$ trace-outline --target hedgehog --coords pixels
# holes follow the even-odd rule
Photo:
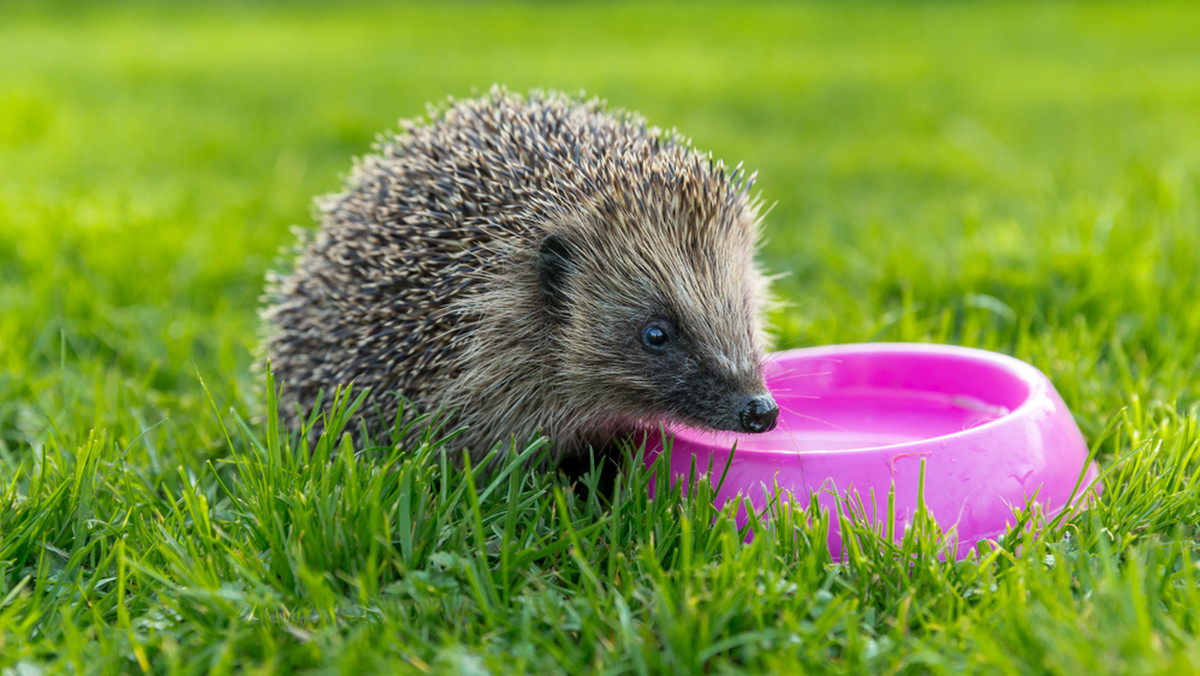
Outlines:
[[[267,285],[264,352],[280,386],[280,417],[294,430],[313,413],[319,396],[345,384],[368,389],[356,428],[395,444],[396,421],[415,411],[441,411],[459,431],[445,448],[476,461],[517,441],[545,438],[556,463],[660,424],[680,424],[756,434],[774,428],[779,409],[762,378],[770,281],[754,260],[760,240],[761,200],[750,192],[755,177],[700,152],[679,132],[652,127],[638,114],[610,109],[599,99],[536,91],[523,96],[495,86],[488,94],[429,108],[427,117],[401,122],[401,131],[380,137],[371,154],[357,160],[340,193],[316,200],[320,227],[302,233],[290,271],[274,274]]]

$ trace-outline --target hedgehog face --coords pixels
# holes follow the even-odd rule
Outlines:
[[[774,427],[778,409],[762,380],[758,292],[759,276],[750,258],[739,258],[714,266],[716,250],[704,251],[701,261],[668,238],[611,250],[612,237],[581,244],[564,235],[549,235],[541,242],[538,258],[539,284],[555,322],[563,387],[582,410],[606,411],[615,417],[653,423],[660,418],[713,429],[743,432],[764,432]]]

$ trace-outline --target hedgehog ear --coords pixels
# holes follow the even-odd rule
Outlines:
[[[539,285],[543,292],[553,301],[557,302],[565,298],[564,285],[572,267],[571,257],[572,253],[567,237],[560,234],[550,234],[544,237],[539,247],[537,261]]]

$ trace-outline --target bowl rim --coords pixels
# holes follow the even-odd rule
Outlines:
[[[726,452],[733,451],[739,458],[801,454],[808,457],[834,455],[849,458],[937,442],[959,442],[990,433],[997,427],[1011,424],[1016,419],[1029,415],[1047,396],[1049,381],[1043,372],[1033,365],[1008,355],[978,348],[930,343],[879,342],[862,342],[797,348],[771,353],[768,358],[772,360],[801,355],[806,358],[852,354],[872,354],[906,356],[928,356],[955,357],[994,367],[1024,384],[1028,391],[1021,403],[1006,414],[976,426],[955,432],[888,444],[835,450],[829,449],[800,450],[794,449],[755,449],[737,447],[737,433],[718,433],[682,426],[670,426],[665,430],[673,436],[672,448],[676,448],[681,440],[689,446],[713,451]],[[716,434],[729,435],[719,440]]]

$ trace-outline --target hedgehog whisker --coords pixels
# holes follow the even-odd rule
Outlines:
[[[798,374],[787,374],[786,378],[780,382],[786,384],[805,378],[829,375],[832,375],[833,371],[828,371],[824,372],[818,372]]]
[[[830,421],[814,416],[801,413],[793,408],[781,405],[780,406],[781,410],[785,411],[791,415],[811,420],[831,427],[840,431],[849,433],[851,431]]]
[[[793,399],[821,399],[821,395],[803,394],[795,394],[791,388],[786,388],[782,389],[778,388],[770,388],[770,394],[775,395],[784,394]]]

